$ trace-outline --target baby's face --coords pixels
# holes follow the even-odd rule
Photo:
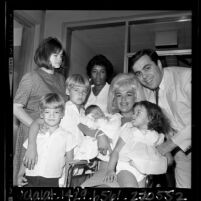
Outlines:
[[[101,109],[94,109],[91,114],[91,115],[95,120],[98,119],[106,117],[105,116],[105,115]]]

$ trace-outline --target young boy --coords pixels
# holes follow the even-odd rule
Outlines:
[[[74,159],[77,160],[89,160],[97,156],[98,152],[97,143],[94,139],[88,136],[84,136],[80,129],[79,130],[78,126],[81,120],[85,115],[85,111],[83,105],[85,101],[90,89],[90,85],[88,80],[86,77],[79,74],[74,74],[70,76],[69,76],[66,81],[66,94],[68,95],[70,100],[66,102],[65,109],[65,114],[63,119],[62,120],[60,125],[66,130],[71,132],[72,133],[77,144],[77,145],[74,150]]]
[[[45,132],[40,130],[39,129],[36,141],[38,157],[37,163],[34,168],[30,170],[25,167],[22,162],[20,170],[18,174],[18,186],[35,187],[59,187],[59,178],[61,177],[64,170],[65,163],[73,159],[73,151],[75,144],[71,133],[67,132],[59,126],[60,122],[64,115],[64,111],[65,105],[63,98],[59,95],[55,93],[49,93],[41,98],[39,106],[40,112],[40,116],[43,120],[43,125],[45,128]],[[28,144],[28,140],[26,140],[23,147],[27,148]]]

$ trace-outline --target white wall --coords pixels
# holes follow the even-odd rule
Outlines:
[[[118,17],[122,17],[135,15],[135,14],[144,12],[146,11],[101,11],[95,10],[97,11],[77,10],[61,10],[57,11],[51,10],[52,11],[48,10],[46,12],[45,24],[44,37],[50,36],[54,36],[59,38],[61,40],[62,27],[62,23],[67,22],[76,22],[89,20],[104,19]]]
[[[23,16],[28,18],[30,20],[36,25],[35,28],[34,45],[34,53],[35,51],[38,46],[40,42],[44,37],[44,29],[45,15],[45,11],[41,10],[24,10],[20,12],[23,12]]]
[[[72,22],[76,22],[90,20],[101,20],[109,18],[110,19],[133,16],[139,16],[143,17],[152,15],[153,14],[159,14],[165,15],[167,12],[167,14],[171,12],[174,13],[178,13],[183,11],[169,11],[161,10],[163,11],[157,10],[124,10],[126,11],[120,10],[46,10],[45,24],[44,37],[50,36],[54,36],[59,38],[60,40],[62,36],[62,23]]]
[[[69,75],[76,73],[83,74],[87,75],[86,74],[86,66],[89,61],[95,54],[87,45],[88,44],[83,44],[83,42],[79,40],[76,36],[76,34],[73,34],[72,39],[71,53],[70,64]]]

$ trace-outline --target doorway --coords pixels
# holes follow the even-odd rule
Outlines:
[[[11,88],[13,99],[14,97],[20,81],[23,75],[32,69],[33,52],[35,28],[35,24],[29,19],[23,16],[20,12],[21,11],[15,12],[14,10],[13,27],[13,34],[14,32],[13,39],[14,37],[13,51],[14,65],[13,69],[11,69],[9,73]],[[19,121],[13,116],[13,151],[14,153],[15,149],[17,130],[19,125]]]

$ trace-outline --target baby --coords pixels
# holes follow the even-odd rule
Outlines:
[[[99,153],[98,158],[102,159],[100,160],[108,161],[109,159],[109,154],[114,147],[119,137],[118,132],[121,125],[121,116],[119,113],[111,115],[109,114],[104,114],[104,113],[99,106],[95,105],[91,105],[87,107],[85,111],[85,118],[84,116],[81,120],[81,124],[83,124],[87,126],[91,129],[96,129],[99,131],[101,130],[103,133],[100,135],[104,135],[104,134],[109,138],[111,147],[109,149],[106,155],[105,156]],[[95,136],[96,138],[96,133]]]

